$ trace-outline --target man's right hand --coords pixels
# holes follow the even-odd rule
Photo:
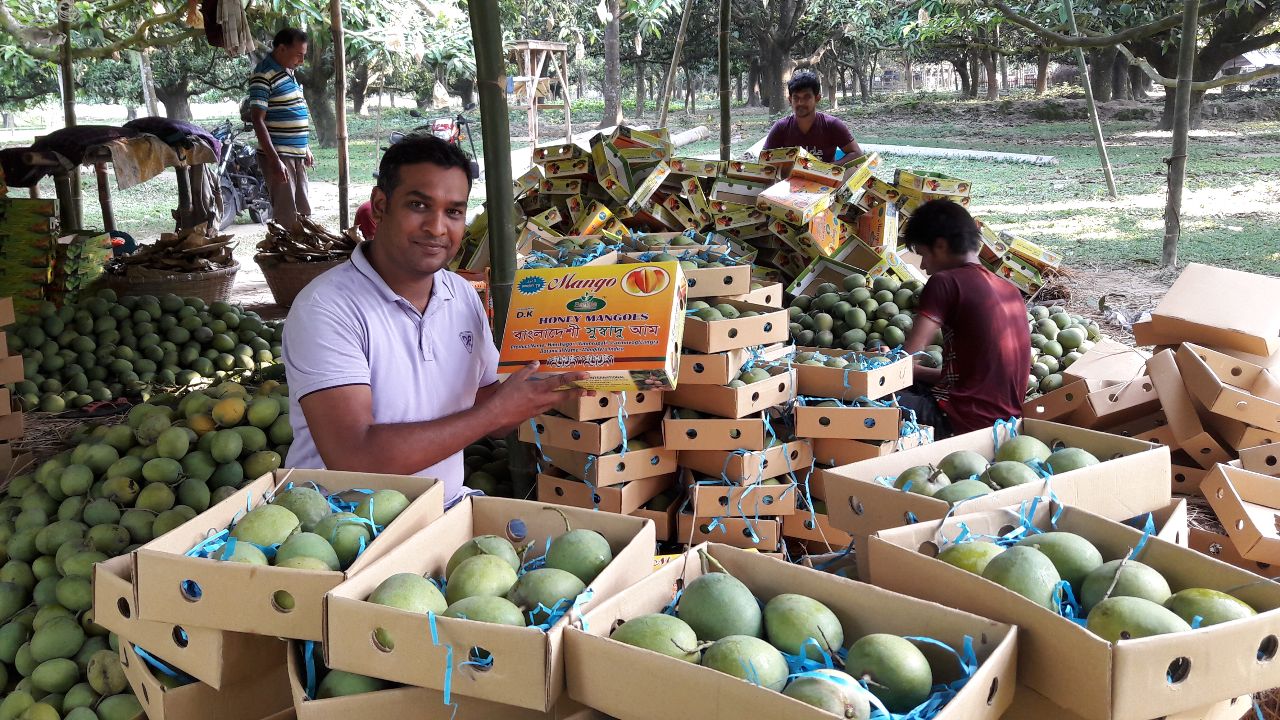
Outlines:
[[[484,405],[484,409],[498,419],[498,425],[503,428],[517,425],[535,416],[546,412],[566,398],[574,399],[585,396],[589,391],[574,387],[562,390],[564,386],[589,377],[585,372],[566,373],[539,379],[532,379],[532,375],[538,371],[540,364],[533,362],[520,369],[500,384]]]
[[[265,160],[264,174],[270,184],[284,184],[287,180],[287,172],[283,161],[278,155]]]

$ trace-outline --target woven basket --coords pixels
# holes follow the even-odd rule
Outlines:
[[[254,257],[260,268],[277,304],[283,307],[290,307],[295,298],[307,284],[326,271],[347,262],[347,258],[315,262],[285,262],[272,257]]]
[[[163,295],[169,293],[182,297],[197,297],[208,303],[220,301],[226,302],[231,298],[235,277],[240,267],[240,263],[236,262],[229,267],[203,272],[177,273],[138,267],[129,267],[125,276],[104,274],[93,285],[98,288],[110,288],[120,296]]]

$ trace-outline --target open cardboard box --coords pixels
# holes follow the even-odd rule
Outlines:
[[[609,486],[596,487],[576,478],[569,477],[562,471],[553,468],[537,475],[537,499],[541,502],[590,509],[597,509],[607,512],[628,515],[633,513],[658,494],[674,486],[676,479],[675,473],[632,480]]]
[[[1280,479],[1220,463],[1201,481],[1200,490],[1218,517],[1239,554],[1247,559],[1280,565],[1280,489]]]
[[[829,348],[801,347],[797,346],[797,354],[808,352],[819,353],[828,357],[840,356],[854,359],[845,368],[834,368],[801,364],[794,365],[797,375],[797,390],[800,395],[818,398],[832,398],[843,401],[849,401],[864,398],[875,400],[911,386],[913,381],[913,364],[909,356],[866,370],[859,370],[858,357],[881,358],[885,356],[874,353],[845,352]]]
[[[736,419],[714,418],[680,419],[678,408],[671,408],[663,420],[663,445],[669,450],[687,451],[692,450],[746,450],[753,451],[764,450],[772,436],[767,419],[771,414],[771,410]]]
[[[989,580],[935,559],[942,537],[956,538],[962,522],[974,534],[1000,535],[1019,522],[1018,508],[1003,508],[883,531],[869,538],[869,578],[871,583],[911,595],[953,605],[986,617],[1019,626],[1018,681],[1044,695],[1048,700],[1090,720],[1141,720],[1206,706],[1228,698],[1280,685],[1280,662],[1275,662],[1276,635],[1280,630],[1280,586],[1257,582],[1256,576],[1159,538],[1148,538],[1138,560],[1162,573],[1174,591],[1197,586],[1229,591],[1259,611],[1258,616],[1183,632],[1110,643],[1068,619]],[[1143,532],[1072,506],[1061,508],[1042,502],[1030,519],[1037,528],[1050,529],[1050,516],[1061,510],[1055,529],[1079,534],[1094,544],[1106,560],[1124,557],[1143,540]]]
[[[1192,263],[1185,268],[1151,315],[1151,330],[1158,334],[1203,345],[1235,349],[1256,355],[1268,356],[1280,349],[1280,308],[1275,300],[1280,294],[1280,279],[1231,269]],[[1223,313],[1218,305],[1205,302],[1205,298],[1229,290],[1234,306],[1250,309],[1246,312]]]
[[[689,450],[681,451],[680,462],[683,467],[715,477],[723,478],[733,483],[746,485],[777,477],[808,470],[813,461],[812,451],[808,442],[801,440],[780,442],[760,451]]]
[[[625,437],[636,437],[657,426],[660,416],[651,412],[637,415],[629,414],[620,419],[615,416],[608,420],[592,421],[579,421],[557,415],[547,414],[536,416],[533,420],[520,424],[517,435],[521,441],[547,447],[555,447],[598,455],[606,454],[620,447]]]
[[[774,282],[765,284],[758,288],[750,289],[746,293],[735,295],[724,295],[725,299],[768,306],[775,308],[782,308],[783,294],[783,287],[781,283]]]
[[[563,415],[572,419],[583,421],[604,420],[617,418],[623,409],[629,415],[637,415],[654,412],[660,412],[664,408],[663,391],[646,390],[634,392],[597,392],[595,396],[585,396],[577,398],[566,397],[559,402],[554,409]]]
[[[894,440],[870,442],[859,440],[845,440],[829,438],[815,438],[811,443],[816,464],[830,467],[841,466],[889,455],[893,453],[918,447],[933,442],[933,429],[928,426],[918,426],[920,431]]]
[[[1091,428],[1109,427],[1134,421],[1157,412],[1160,408],[1160,400],[1154,384],[1149,377],[1142,376],[1121,384],[1114,384],[1086,395],[1085,402],[1063,422],[1067,424]]]
[[[979,512],[1008,506],[1052,493],[1061,501],[1120,520],[1167,506],[1171,500],[1169,450],[1165,447],[1095,431],[1043,421],[1018,420],[1017,432],[1037,437],[1052,447],[1058,443],[1087,450],[1102,462],[1055,476],[1049,481],[1027,483],[963,501],[955,510],[944,501],[896,489],[876,480],[894,477],[910,467],[936,463],[956,450],[970,450],[990,459],[996,454],[995,431],[989,429],[976,431],[890,455],[823,471],[828,509],[834,525],[853,534],[860,547],[865,547],[863,539],[875,532],[919,521],[940,519],[956,512]],[[859,554],[860,567],[864,568],[865,554]]]
[[[690,546],[710,542],[721,543],[742,549],[765,553],[777,552],[781,546],[782,530],[781,520],[772,517],[746,518],[722,516],[697,517],[686,509],[678,513],[675,542]]]
[[[1136,439],[1146,442],[1167,446],[1172,452],[1182,450],[1163,411],[1157,412],[1135,420],[1106,428],[1101,430],[1107,433]]]
[[[1228,446],[1238,452],[1248,448],[1280,442],[1280,432],[1258,428],[1228,417],[1210,412],[1193,394],[1193,399],[1203,422],[1210,427],[1212,432]]]
[[[748,262],[716,268],[687,268],[683,270],[688,288],[687,298],[703,298],[742,294],[750,291],[751,277],[751,266]],[[648,262],[652,252],[628,253],[621,256],[618,261],[623,264]],[[682,250],[702,251],[698,246],[690,246]],[[682,253],[675,248],[671,254],[681,257]],[[727,258],[722,259],[732,261]]]
[[[137,617],[134,587],[132,583],[132,559],[127,556],[119,556],[95,564],[93,570],[94,622],[125,639],[163,657],[167,663],[216,690],[231,687],[261,669],[255,663],[266,653],[275,651],[279,641],[274,638],[193,626],[188,627],[167,623],[142,620]]]
[[[305,469],[279,470],[259,478],[195,518],[132,552],[136,612],[140,619],[277,637],[316,640],[323,638],[323,598],[327,592],[370,565],[378,557],[441,517],[443,510],[443,484],[428,478]],[[213,530],[225,529],[249,509],[266,503],[269,496],[287,486],[314,483],[332,492],[356,489],[395,489],[411,500],[410,505],[374,539],[345,572],[317,571],[259,566],[186,556],[187,552],[205,540]],[[286,592],[295,600],[292,611],[279,607],[273,598],[277,592]]]
[[[706,301],[713,306],[722,303],[730,305],[740,311],[757,311],[762,315],[706,322],[695,315],[685,316],[683,346],[696,351],[710,353],[782,342],[786,342],[789,336],[788,316],[786,311],[778,308],[718,298]]]
[[[828,552],[849,546],[853,541],[853,536],[847,532],[834,527],[830,521],[829,515],[815,512],[811,513],[806,509],[799,509],[794,514],[782,516],[783,537],[801,540],[811,543],[819,543],[823,550]]]
[[[794,409],[797,436],[807,438],[830,438],[854,440],[883,441],[895,440],[903,436],[903,410],[899,407],[826,407],[818,405],[797,405]]]
[[[1189,537],[1190,531],[1186,498],[1174,498],[1166,507],[1136,516],[1125,521],[1125,524],[1140,530],[1144,528],[1147,517],[1151,517],[1155,530],[1154,536],[1181,547],[1189,547]]]
[[[1048,718],[1055,720],[1084,720],[1081,716],[1054,704],[1041,694],[1019,683],[1014,694],[1013,702],[1000,720],[1044,720]],[[1161,720],[1241,720],[1242,716],[1252,711],[1252,698],[1248,694],[1239,697],[1226,700],[1201,708],[1161,716]]]
[[[1280,442],[1241,450],[1239,458],[1242,468],[1248,471],[1274,477],[1280,477]]]
[[[1145,370],[1148,354],[1134,348],[1109,339],[1104,338],[1097,341],[1094,346],[1062,372],[1065,383],[1088,379],[1100,381],[1107,384],[1126,383],[1143,374]]]
[[[767,362],[779,360],[794,353],[794,347],[784,343],[778,343],[762,347],[736,349],[718,353],[706,354],[687,352],[680,354],[679,379],[680,386],[686,388],[695,385],[726,385],[737,377],[748,363],[757,359]]]
[[[1189,343],[1184,343],[1176,353],[1177,363],[1188,388],[1204,407],[1210,411],[1265,430],[1280,432],[1280,376],[1266,368],[1225,354]]]
[[[1240,554],[1229,537],[1211,530],[1193,527],[1189,531],[1189,547],[1193,550],[1265,578],[1274,579],[1280,578],[1280,565],[1246,559]]]
[[[648,720],[652,718],[699,718],[703,720],[739,720],[743,717],[800,720],[829,719],[831,715],[783,695],[711,669],[613,641],[607,637],[621,622],[661,611],[672,601],[676,588],[704,575],[698,553],[703,549],[763,601],[784,593],[800,593],[823,603],[838,616],[848,644],[869,633],[889,633],[905,636],[928,636],[959,650],[970,637],[980,665],[962,690],[934,717],[938,720],[982,720],[998,718],[1010,702],[1014,689],[1015,629],[996,622],[831,575],[718,544],[691,549],[624,592],[588,611],[582,629],[570,627],[566,637],[568,690],[572,698],[622,720]],[[934,668],[935,682],[956,680],[958,669],[953,655],[929,645],[919,645]]]
[[[795,373],[792,368],[779,365],[765,368],[771,378],[735,388],[724,385],[682,384],[666,395],[665,400],[668,406],[685,408],[725,418],[741,418],[787,402],[795,397]]]
[[[1055,390],[1024,401],[1022,408],[1022,417],[1030,419],[1053,421],[1070,415],[1081,407],[1086,402],[1086,396],[1110,386],[1107,381],[1088,379],[1074,381]]]
[[[1189,463],[1184,465],[1175,458],[1171,466],[1171,489],[1174,494],[1189,496],[1197,494],[1200,486],[1209,471]]]
[[[555,466],[571,476],[596,487],[605,487],[656,476],[669,475],[677,472],[678,452],[658,445],[661,439],[656,431],[642,437],[654,445],[648,448],[628,450],[625,454],[616,451],[601,455],[596,455],[546,446],[542,450],[542,454]]]
[[[450,677],[454,694],[544,711],[551,709],[565,688],[561,638],[570,618],[564,617],[547,632],[443,617],[435,618],[436,633],[425,616],[365,601],[384,579],[401,571],[442,577],[448,559],[459,546],[477,535],[494,534],[534,542],[540,550],[548,539],[565,533],[563,513],[574,528],[596,530],[609,541],[615,558],[588,586],[594,595],[583,607],[589,608],[650,574],[655,537],[652,523],[639,518],[504,498],[472,497],[462,501],[437,522],[408,539],[331,592],[326,600],[325,649],[328,667],[439,690]],[[460,669],[456,664],[475,646],[490,651],[493,663],[483,672]],[[375,629],[384,629],[393,646],[389,651],[372,640]]]
[[[1227,462],[1232,459],[1231,454],[1204,428],[1177,364],[1174,352],[1166,349],[1154,355],[1147,363],[1148,374],[1156,388],[1162,408],[1178,447],[1186,452],[1198,466],[1208,469],[1221,462]]]
[[[713,480],[718,484],[698,484],[695,474],[686,469],[681,476],[681,483],[686,489],[689,502],[689,508],[695,517],[719,517],[752,518],[763,516],[782,516],[796,513],[796,497],[799,487],[792,482],[770,485],[755,483],[744,485],[722,485],[713,477],[704,477],[705,480]]]
[[[684,497],[675,497],[664,510],[652,510],[643,506],[630,513],[630,516],[653,521],[655,529],[655,540],[659,542],[676,541],[676,517]]]
[[[149,720],[256,720],[270,717],[289,708],[291,701],[285,654],[286,642],[271,637],[270,646],[263,646],[255,657],[247,658],[249,665],[238,681],[220,690],[197,681],[169,689],[156,677],[155,672],[135,651],[133,639],[120,638],[120,662],[131,687]],[[167,664],[167,658],[156,658]]]

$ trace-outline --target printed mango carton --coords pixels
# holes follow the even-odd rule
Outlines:
[[[499,372],[512,373],[532,361],[540,361],[546,373],[586,371],[590,377],[575,384],[583,388],[605,391],[670,390],[676,387],[688,284],[677,262],[655,262],[570,268],[518,270],[500,354]]]

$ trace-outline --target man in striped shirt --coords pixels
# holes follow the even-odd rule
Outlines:
[[[264,172],[272,200],[275,220],[286,228],[296,227],[299,216],[310,216],[307,169],[315,163],[308,145],[309,116],[302,90],[292,72],[303,63],[307,50],[307,33],[294,28],[286,28],[279,31],[273,39],[273,51],[258,64],[249,80],[249,100],[251,120],[259,145],[258,160]]]

